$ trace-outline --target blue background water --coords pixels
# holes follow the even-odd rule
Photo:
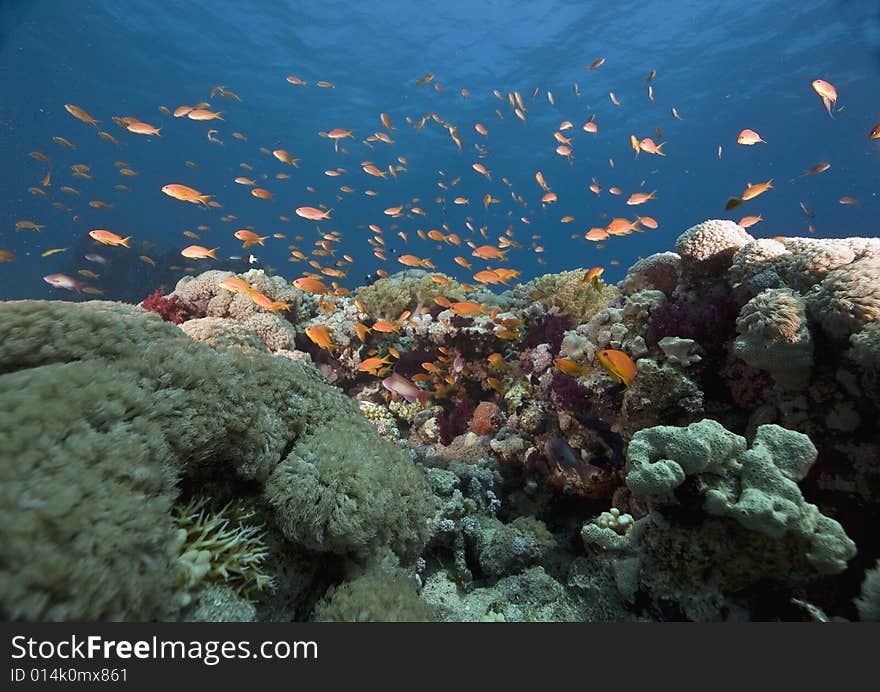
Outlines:
[[[471,251],[418,240],[415,230],[437,228],[444,220],[464,238],[469,215],[495,239],[512,223],[524,250],[511,252],[508,265],[523,271],[523,278],[576,266],[605,265],[615,281],[637,257],[672,248],[677,233],[706,218],[762,214],[766,220],[750,230],[757,236],[806,234],[803,200],[815,211],[816,237],[878,234],[880,143],[867,138],[880,116],[880,10],[874,2],[559,2],[312,2],[4,2],[0,7],[0,248],[15,251],[15,262],[0,264],[0,298],[76,296],[45,285],[43,274],[102,268],[82,260],[83,252],[98,251],[120,268],[111,286],[97,281],[110,297],[135,300],[173,277],[136,259],[141,252],[181,265],[194,264],[174,255],[191,242],[181,231],[209,224],[200,242],[225,256],[241,253],[233,231],[251,224],[259,234],[286,233],[256,251],[261,260],[293,280],[308,266],[285,261],[295,234],[308,255],[316,225],[294,216],[296,206],[325,204],[335,211],[320,229],[343,231],[341,249],[356,259],[345,285],[356,286],[375,268],[400,269],[393,256],[383,265],[372,256],[364,223],[382,225],[388,245],[434,261],[440,269],[470,279],[451,257]],[[589,228],[637,212],[658,219],[660,229],[609,240],[602,251],[581,237]],[[212,102],[226,122],[205,123],[164,117],[157,109],[208,100],[211,87],[220,83],[243,97],[242,103],[218,96]],[[175,181],[215,196],[225,208],[206,211],[163,195],[159,188]],[[397,220],[410,237],[405,249],[382,210],[415,198],[430,216]],[[408,172],[381,182],[362,173],[359,163],[366,158],[384,167],[400,154],[408,158]],[[650,136],[660,126],[668,157],[633,156],[628,135]],[[726,214],[723,203],[753,182],[773,178],[776,189]],[[465,145],[460,154],[445,130],[431,121],[418,133],[404,121],[432,111],[457,126]],[[836,85],[842,110],[830,119],[809,84],[818,77]],[[78,104],[124,145],[119,150],[63,110],[64,103]],[[112,124],[111,115],[132,115],[163,129],[161,138],[133,135]],[[134,236],[134,249],[103,248],[85,238],[92,227]],[[553,133],[563,119],[573,121],[573,166],[556,154]],[[27,155],[36,149],[52,156],[53,180],[47,200],[26,191],[45,175],[45,166]],[[381,111],[393,118],[395,145],[362,146],[363,137],[381,129]],[[233,178],[269,174],[260,184],[276,194],[274,202],[256,199]],[[334,154],[331,143],[316,133],[336,127],[354,129],[357,139],[343,140],[349,154]],[[520,91],[529,107],[525,124],[491,90]],[[436,205],[438,169],[462,180],[447,196],[448,214]],[[643,179],[659,198],[639,208],[624,205]],[[296,170],[260,153],[259,147],[287,149],[302,161]],[[535,171],[541,170],[560,201],[542,210]],[[789,184],[787,180],[823,159],[832,163],[831,171]],[[734,142],[741,128],[757,130],[768,143],[746,148]],[[92,166],[93,181],[72,179],[69,166],[78,162]],[[41,233],[13,230],[20,218],[47,225]],[[130,163],[140,177],[122,178],[112,164],[119,159]],[[511,200],[503,175],[529,203],[525,210]],[[655,101],[649,101],[643,79],[656,68]],[[433,71],[444,92],[413,81]],[[600,129],[595,137],[579,129],[592,112]],[[485,211],[480,201],[487,192],[504,202]],[[470,168],[478,160],[492,172],[491,183]],[[534,233],[542,234],[543,256],[528,248]],[[79,147],[72,153],[51,141],[61,135]],[[605,189],[598,198],[586,189],[594,175]],[[292,73],[310,82],[306,89],[284,81]],[[66,245],[72,250],[44,259],[41,252]],[[345,166],[347,175],[330,179],[324,169]],[[211,144],[205,134],[215,126],[224,145]],[[477,159],[474,142],[488,146],[491,156]],[[77,199],[58,191],[65,184],[82,191]],[[488,140],[473,131],[477,121],[490,128]],[[450,204],[457,194],[471,199],[469,208]],[[859,198],[858,206],[839,205],[842,194]],[[340,184],[358,190],[336,202]],[[584,67],[601,55],[607,62],[590,72]],[[88,200],[107,201],[113,209],[92,209]],[[69,215],[50,206],[60,200],[74,210]],[[336,89],[315,88],[317,79],[333,82]],[[607,194],[613,184],[625,190],[619,198]],[[571,225],[558,223],[565,213],[577,217]],[[616,108],[608,98],[612,89],[623,104]],[[133,188],[127,194],[112,189],[119,182]],[[233,224],[219,221],[225,213],[239,216]],[[375,199],[361,194],[368,187],[381,192]],[[255,166],[254,175],[238,167],[241,161]],[[232,138],[233,130],[247,135],[247,143]],[[290,180],[273,179],[281,171],[293,174]],[[145,252],[142,240],[159,245]]]

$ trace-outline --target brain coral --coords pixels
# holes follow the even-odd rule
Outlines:
[[[738,337],[734,340],[734,352],[750,366],[769,372],[777,382],[788,388],[799,389],[808,385],[813,362],[813,342],[807,323],[804,299],[789,289],[766,289],[744,305],[737,320]]]
[[[325,384],[311,368],[282,358],[218,346],[218,351],[189,339],[175,326],[140,308],[107,302],[16,301],[0,304],[0,500],[0,518],[5,534],[0,546],[0,613],[11,619],[153,619],[165,616],[170,600],[174,535],[171,511],[178,477],[204,471],[228,480],[249,479],[259,488],[284,458],[293,466],[306,464],[315,483],[296,487],[274,481],[271,494],[278,525],[327,527],[328,545],[316,540],[316,528],[305,541],[313,549],[364,554],[386,542],[402,553],[418,552],[424,539],[430,492],[414,465],[398,448],[381,440],[347,397]]]
[[[667,297],[671,297],[679,281],[681,274],[681,257],[675,253],[669,252],[662,252],[640,259],[630,267],[621,285],[624,295],[630,295],[646,289],[662,291]]]
[[[868,256],[829,272],[819,285],[813,287],[807,297],[807,302],[811,317],[817,321],[829,335],[839,338],[846,337],[858,331],[868,323],[880,318],[880,256]]]
[[[676,241],[676,249],[681,258],[685,273],[702,274],[712,273],[727,268],[738,250],[754,239],[742,227],[731,221],[714,219],[705,221],[686,230]]]

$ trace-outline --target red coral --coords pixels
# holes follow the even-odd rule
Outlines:
[[[178,304],[178,296],[173,295],[169,298],[165,298],[161,289],[157,289],[142,301],[141,306],[145,309],[158,313],[164,320],[177,324],[181,324],[189,317],[189,313],[183,306]]]
[[[502,422],[501,410],[498,405],[492,402],[484,401],[478,404],[474,412],[471,424],[471,430],[476,434],[481,436],[491,434],[497,431]]]

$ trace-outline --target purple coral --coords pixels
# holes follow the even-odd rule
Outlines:
[[[455,438],[464,433],[467,428],[475,409],[475,405],[469,397],[464,396],[448,414],[440,413],[437,417],[439,436],[439,441],[445,446],[450,444]]]
[[[550,387],[556,400],[561,408],[573,411],[580,411],[586,408],[588,397],[588,390],[579,384],[575,378],[560,372],[556,372],[553,376]]]
[[[677,295],[664,305],[653,310],[646,338],[649,345],[654,347],[660,339],[669,336],[692,339],[704,346],[708,343],[723,343],[733,338],[735,334],[735,322],[739,309],[735,300],[724,287],[716,287],[699,296],[687,296]]]
[[[560,349],[565,333],[570,327],[570,321],[566,317],[556,314],[547,314],[543,321],[533,326],[522,341],[521,350],[531,348],[535,348],[541,344],[548,344],[552,353],[558,353]]]

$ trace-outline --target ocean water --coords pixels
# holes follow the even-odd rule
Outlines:
[[[316,257],[325,268],[347,253],[341,284],[352,289],[380,269],[394,273],[402,253],[430,259],[438,269],[470,282],[471,273],[452,261],[457,254],[473,261],[474,270],[504,265],[522,271],[522,279],[575,267],[603,266],[613,282],[639,257],[673,248],[677,234],[703,219],[764,216],[749,232],[762,237],[815,233],[815,238],[877,234],[880,141],[868,138],[880,115],[880,9],[875,2],[568,2],[544,0],[530,2],[358,3],[239,2],[133,3],[91,1],[0,2],[0,247],[15,258],[0,264],[0,298],[90,298],[48,286],[42,276],[63,272],[113,298],[136,301],[162,285],[169,290],[188,267],[201,271],[219,265],[211,260],[187,261],[178,252],[194,242],[214,249],[222,259],[243,254],[233,232],[244,227],[272,237],[254,251],[261,265],[292,279],[313,268],[288,261],[293,246],[309,256],[320,233],[341,232],[335,258]],[[522,249],[512,249],[503,265],[470,258],[470,248],[421,240],[417,230],[444,229],[468,240],[492,243],[509,228]],[[582,238],[587,229],[636,214],[653,216],[660,228],[609,239],[600,247]],[[223,207],[206,209],[170,198],[160,191],[165,184],[182,183],[214,197]],[[204,101],[224,119],[202,123],[159,112]],[[773,179],[774,189],[726,213],[724,203],[751,183]],[[659,127],[667,156],[634,155],[628,136],[653,137]],[[118,148],[64,110],[65,103],[83,107],[121,144]],[[814,78],[832,82],[840,96],[832,119],[811,87]],[[112,122],[112,116],[131,116],[162,129],[159,137],[132,134]],[[101,246],[86,235],[94,228],[132,236],[131,249]],[[371,178],[360,169],[366,159],[385,169],[401,156],[407,161],[395,180]],[[557,155],[554,134],[565,119],[571,121],[573,161]],[[446,129],[429,118],[421,131],[406,123],[430,113],[457,127],[464,145],[459,152]],[[317,223],[295,216],[294,209],[305,206],[332,208],[331,219]],[[387,262],[373,256],[367,223],[382,226]],[[259,200],[233,179],[244,174],[274,194],[274,200]],[[391,116],[393,144],[363,141],[382,127],[380,112]],[[317,133],[334,128],[354,130],[339,152]],[[427,213],[393,219],[382,212],[395,205],[419,206]],[[559,202],[543,206],[535,172],[541,171]],[[294,169],[259,150],[286,149],[301,162]],[[656,190],[657,199],[636,207],[624,204],[632,192]],[[735,143],[744,127],[757,131],[766,142],[749,147]],[[525,123],[516,117],[506,95],[519,92],[527,109]],[[48,166],[28,155],[35,150],[50,156],[51,185],[40,185]],[[825,173],[789,180],[822,160],[832,165]],[[88,164],[92,180],[72,177],[73,164]],[[19,219],[43,224],[43,231],[14,230]],[[117,161],[129,163],[137,177],[119,176]],[[580,129],[592,114],[599,129],[595,136]],[[109,264],[97,265],[82,258],[87,252],[103,255]],[[242,100],[209,94],[219,84]],[[471,169],[476,161],[490,169],[491,181]],[[72,152],[51,139],[63,136],[77,147]],[[598,197],[587,189],[594,176],[603,188]],[[648,98],[646,78],[653,69],[653,101]],[[433,72],[435,81],[418,87],[416,79]],[[286,76],[299,75],[308,86],[289,84]],[[339,166],[347,172],[337,178],[323,173]],[[451,204],[456,196],[470,198],[468,207]],[[473,130],[477,122],[490,130],[487,138]],[[606,62],[594,70],[584,69],[600,56]],[[486,193],[501,201],[484,209]],[[92,208],[89,201],[107,202],[112,208]],[[842,205],[842,196],[855,197],[859,204]],[[84,269],[100,274],[97,279],[78,275]],[[211,128],[223,144],[208,141]],[[816,215],[807,219],[801,201]]]

